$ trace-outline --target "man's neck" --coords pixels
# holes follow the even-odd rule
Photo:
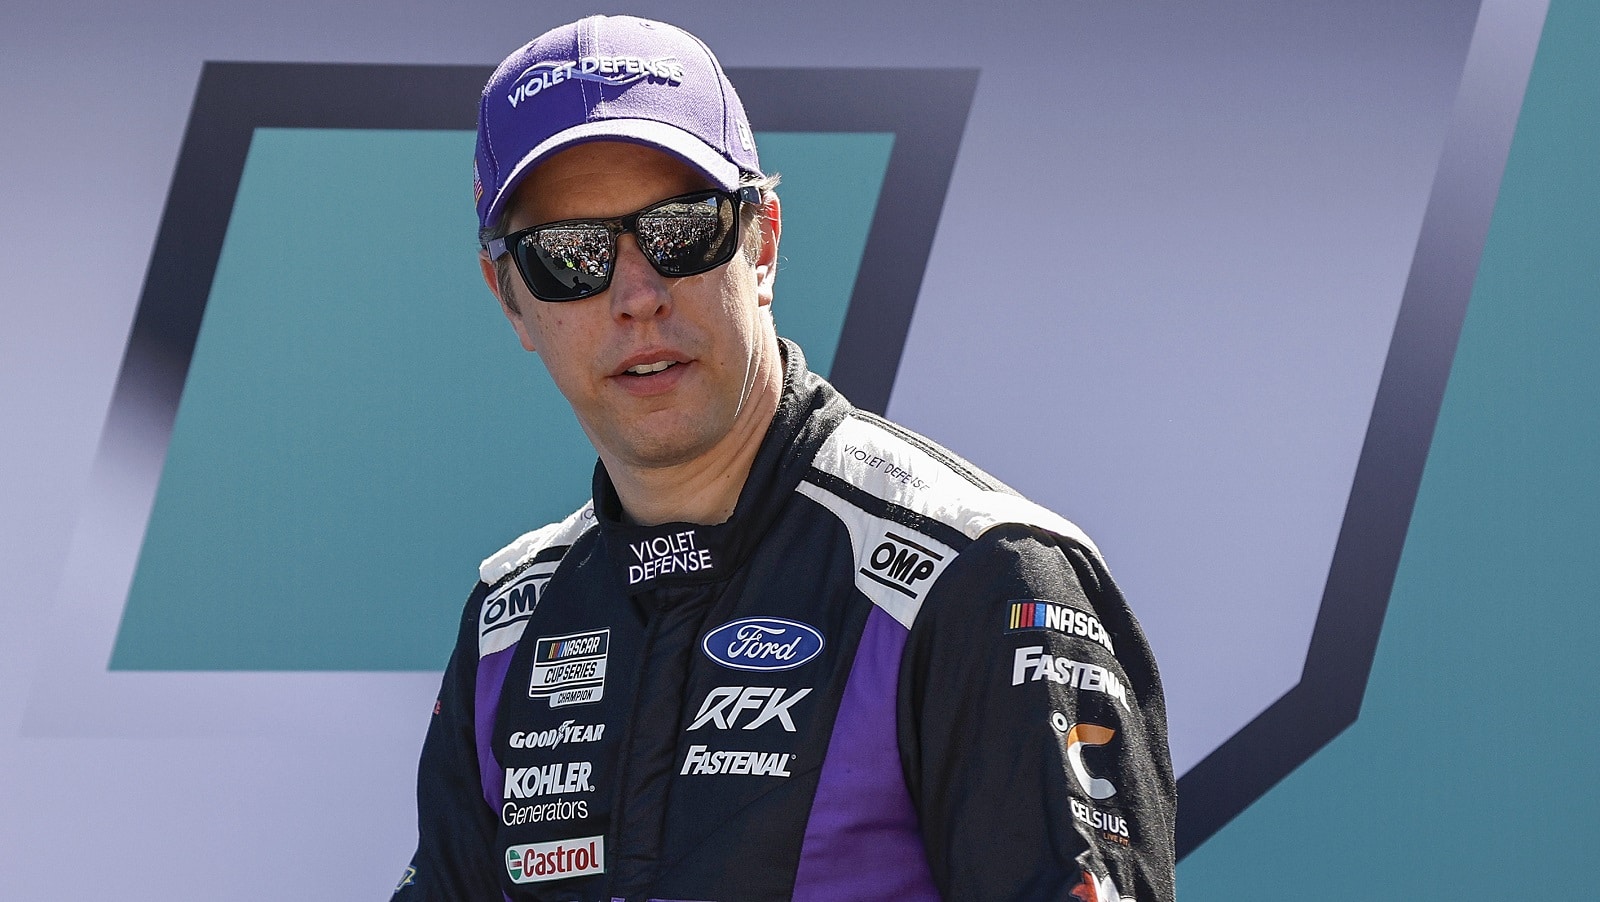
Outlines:
[[[732,430],[705,455],[670,467],[636,467],[606,459],[607,471],[628,519],[642,525],[681,522],[709,525],[725,522],[733,512],[778,405],[783,384],[783,363],[775,342],[758,366],[752,387]]]

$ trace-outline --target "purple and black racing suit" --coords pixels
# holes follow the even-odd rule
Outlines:
[[[786,341],[782,400],[731,518],[721,525],[629,525],[603,467],[596,467],[593,501],[563,521],[526,534],[482,564],[420,759],[418,849],[396,895],[400,900],[701,900],[1051,900],[1167,902],[1173,898],[1175,793],[1159,679],[1151,652],[1093,544],[1078,530],[928,440],[851,406]]]

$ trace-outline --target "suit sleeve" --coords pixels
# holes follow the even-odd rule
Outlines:
[[[1002,526],[986,533],[954,559],[924,601],[902,660],[898,725],[903,768],[915,802],[935,882],[947,900],[1064,900],[1068,902],[1170,902],[1174,897],[1174,826],[1176,793],[1167,744],[1164,702],[1153,657],[1137,624],[1095,551],[1028,526]]]
[[[503,898],[496,879],[492,850],[495,829],[493,813],[483,799],[474,730],[474,695],[477,666],[477,617],[486,589],[480,583],[466,605],[455,649],[444,676],[420,758],[418,778],[418,847],[395,892],[396,902],[444,902],[450,900],[497,902]]]

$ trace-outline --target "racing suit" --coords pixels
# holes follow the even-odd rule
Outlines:
[[[1160,683],[1149,648],[1093,545],[1079,530],[926,439],[851,406],[786,341],[782,399],[730,519],[721,525],[630,525],[602,465],[596,468],[592,501],[564,520],[527,534],[481,564],[422,752],[419,780],[419,846],[396,894],[401,900],[828,900],[1172,900],[1175,797]]]

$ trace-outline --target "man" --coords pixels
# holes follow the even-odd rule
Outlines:
[[[782,215],[737,96],[708,48],[676,27],[627,17],[592,18],[550,31],[500,65],[483,93],[476,165],[483,273],[524,346],[541,357],[598,452],[591,505],[519,539],[481,564],[421,758],[419,848],[397,894],[401,899],[680,900],[1171,900],[1174,796],[1160,685],[1148,648],[1092,544],[1070,523],[1026,501],[938,445],[847,404],[775,330],[771,316]]]

